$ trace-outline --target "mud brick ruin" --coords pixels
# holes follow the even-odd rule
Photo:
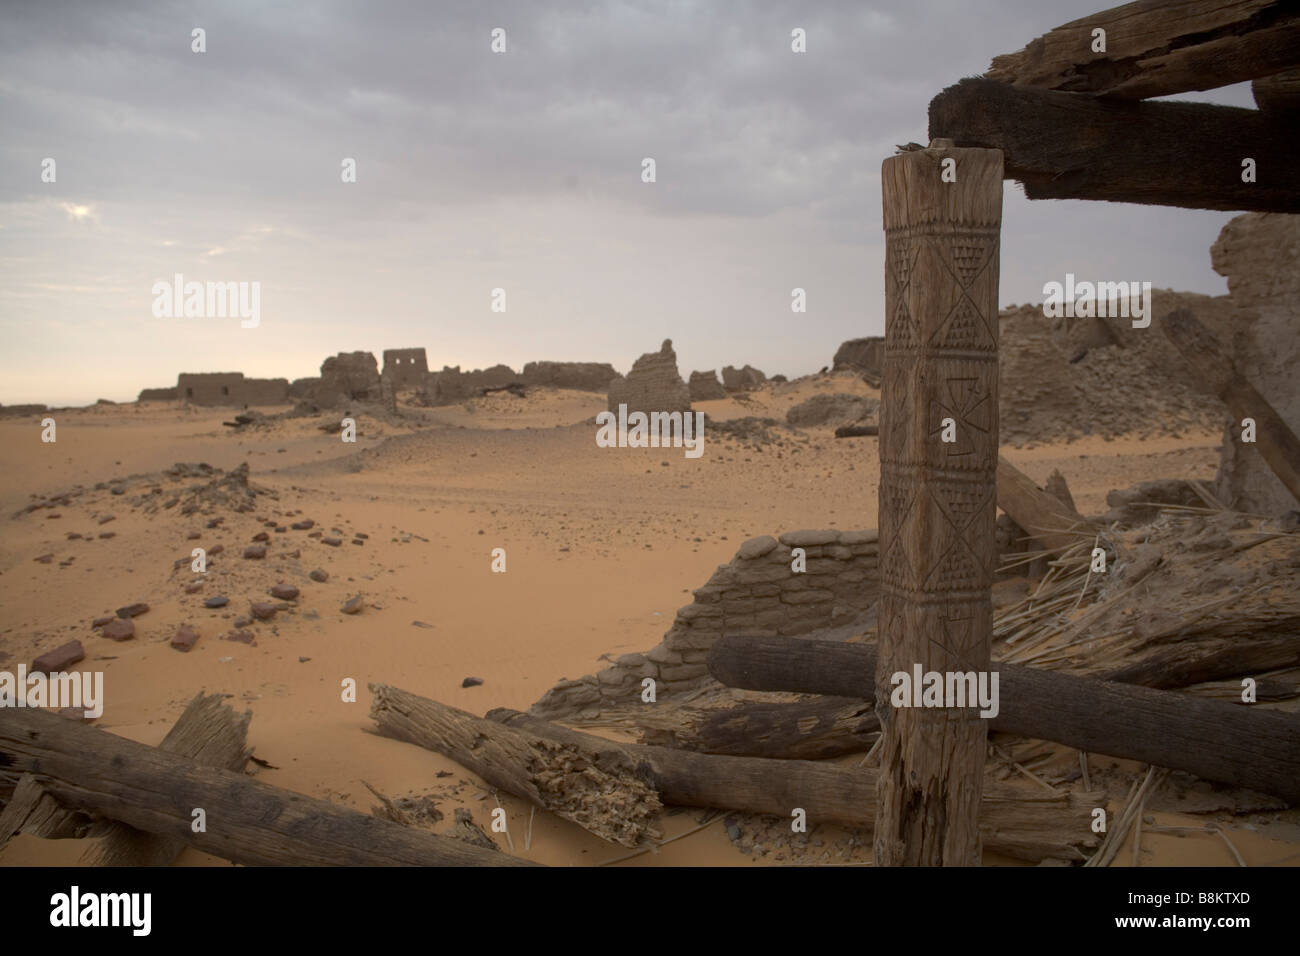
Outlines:
[[[726,389],[718,379],[715,369],[706,371],[692,371],[688,384],[691,401],[703,401],[723,399],[727,397]]]
[[[290,384],[287,379],[249,379],[239,372],[223,373],[180,373],[176,388],[177,397],[196,405],[215,406],[270,405],[287,403]]]
[[[748,391],[759,387],[767,381],[766,375],[760,370],[746,364],[743,368],[737,369],[732,366],[727,366],[722,369],[722,382],[727,392]]]
[[[625,404],[629,412],[638,411],[647,413],[656,412],[691,411],[691,397],[689,388],[678,372],[676,355],[670,340],[665,339],[659,352],[643,354],[634,364],[627,376],[617,376],[608,384],[608,408],[617,414],[620,404]]]
[[[383,353],[383,376],[391,382],[394,388],[417,388],[422,386],[428,374],[428,366],[425,348],[386,349]]]

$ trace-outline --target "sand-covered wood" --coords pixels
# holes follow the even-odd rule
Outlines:
[[[995,57],[986,76],[999,81],[1050,89],[1098,94],[1131,100],[1213,88],[1251,80],[1300,63],[1300,8],[1288,0],[1141,0],[1091,14],[1063,25],[1030,42],[1022,51]],[[1096,29],[1104,30],[1105,50],[1094,50]]]
[[[512,857],[469,847],[457,841],[383,821],[346,808],[262,783],[230,771],[212,767],[36,709],[9,709],[0,723],[0,769],[9,774],[30,773],[60,806],[125,822],[139,830],[171,838],[238,864],[272,866],[428,866],[531,865]],[[195,807],[206,811],[206,829],[197,833],[191,826]]]
[[[388,685],[373,683],[371,716],[381,734],[413,743],[448,757],[482,777],[484,781],[554,813],[611,842],[635,847],[661,836],[655,822],[661,806],[658,796],[634,761],[614,757],[596,760],[590,750],[518,731]]]
[[[870,831],[876,821],[878,774],[872,768],[836,766],[822,762],[710,755],[635,744],[614,743],[505,708],[490,711],[487,717],[508,727],[620,760],[629,756],[647,768],[664,804],[737,810],[791,819],[794,808],[804,809],[810,828],[821,822]],[[1046,858],[1079,861],[1086,857],[1085,849],[1097,845],[1089,827],[1091,809],[1105,803],[1104,793],[1056,793],[987,785],[980,803],[978,824],[984,846],[994,852],[1035,862]]]
[[[1300,130],[1295,123],[1263,111],[1188,102],[1114,102],[1080,94],[1016,87],[986,79],[965,79],[939,93],[929,105],[930,136],[952,138],[958,145],[994,147],[1005,152],[1005,175],[1022,183],[1030,199],[1086,199],[1236,211],[1300,213],[1300,185],[1293,173],[1295,156],[1300,150]],[[1243,182],[1243,159],[1255,160],[1255,181]]]
[[[882,165],[882,212],[886,239],[885,330],[879,448],[880,669],[886,674],[920,665],[926,670],[978,672],[988,669],[992,625],[991,586],[994,572],[998,430],[998,304],[1003,157],[998,149],[964,149],[932,140],[933,148],[903,152]],[[980,851],[977,823],[988,727],[975,708],[892,707],[888,692],[876,696],[876,711],[882,727],[875,861],[877,865],[979,865]]]
[[[1206,779],[1263,792],[1300,804],[1300,716],[1293,714],[997,662],[993,667],[999,672],[1000,711],[988,721],[993,730],[1053,741],[1082,750],[1190,772]],[[727,637],[715,642],[709,657],[710,674],[722,683],[744,689],[872,697],[878,678],[877,650],[872,645],[774,637]]]

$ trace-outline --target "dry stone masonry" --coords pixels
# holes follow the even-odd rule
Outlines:
[[[655,678],[657,699],[695,689],[707,676],[707,654],[714,641],[724,634],[798,635],[821,628],[849,623],[871,609],[877,600],[877,531],[841,531],[832,529],[789,532],[778,537],[760,536],[745,542],[729,564],[719,566],[704,586],[694,591],[694,602],[680,609],[662,643],[647,652],[620,656],[609,668],[577,680],[562,680],[530,709],[534,715],[550,718],[639,703],[644,678]],[[802,547],[806,554],[806,572],[793,572],[792,548]]]
[[[718,379],[715,369],[706,371],[693,371],[690,376],[689,383],[689,393],[691,401],[704,401],[722,399],[727,397],[727,391]]]
[[[727,392],[749,391],[762,386],[767,380],[766,375],[761,371],[747,364],[743,368],[737,369],[731,366],[724,367],[722,371],[722,381]]]
[[[685,412],[691,410],[691,398],[688,386],[680,376],[671,340],[665,339],[658,353],[647,353],[638,358],[627,376],[618,376],[608,383],[608,408],[617,414],[620,404],[626,404],[629,412]]]

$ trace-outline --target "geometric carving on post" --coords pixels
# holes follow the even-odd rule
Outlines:
[[[989,671],[998,435],[998,293],[1003,161],[1001,150],[951,148],[951,142],[936,140],[932,147],[891,157],[882,166],[883,214],[886,237],[886,322],[879,443],[881,470],[879,515],[880,591],[876,708],[883,728],[875,841],[875,865],[979,865],[978,816],[988,727],[977,708],[892,707],[892,674],[921,665],[922,672],[985,672]],[[945,158],[956,159],[956,181],[944,182]],[[944,418],[955,423],[955,442],[943,442]]]

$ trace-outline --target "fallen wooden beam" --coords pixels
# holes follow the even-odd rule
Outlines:
[[[200,694],[193,698],[159,746],[160,750],[188,758],[199,764],[242,773],[250,753],[246,740],[251,711],[247,711],[241,716],[223,702],[223,694]],[[163,866],[171,864],[184,848],[184,842],[174,838],[145,832],[118,821],[108,821],[106,829],[92,841],[80,861],[85,866]]]
[[[1030,42],[1022,51],[995,57],[986,77],[1000,81],[1042,88],[1137,99],[1215,88],[1254,79],[1300,63],[1300,8],[1285,0],[1141,0],[1076,19]],[[1105,50],[1096,50],[1097,29],[1104,30]]]
[[[550,739],[592,754],[592,759],[633,759],[645,768],[664,804],[744,811],[791,819],[794,808],[804,809],[810,826],[822,822],[867,831],[874,829],[877,803],[878,772],[862,767],[841,767],[820,762],[709,755],[641,745],[613,743],[508,709],[496,709],[487,716],[507,729]],[[980,805],[979,828],[984,849],[1032,862],[1048,858],[1078,861],[1086,858],[1083,850],[1098,843],[1090,830],[1091,810],[1106,803],[1104,793],[1052,793],[986,784]]]
[[[84,814],[64,809],[41,785],[31,774],[23,774],[19,778],[11,796],[0,812],[0,849],[4,848],[12,837],[21,833],[48,839],[59,839],[85,836],[92,822]]]
[[[1234,705],[1170,692],[996,662],[992,666],[999,674],[999,712],[988,719],[992,730],[1057,742],[1084,751],[1146,762],[1195,774],[1208,780],[1244,787],[1300,803],[1300,716],[1243,705]],[[713,643],[708,660],[710,674],[724,685],[752,690],[801,692],[872,699],[876,692],[877,653],[874,646],[793,638],[723,636]]]
[[[997,505],[1031,536],[1042,550],[1049,551],[1063,550],[1095,534],[1096,527],[1076,512],[1058,497],[1038,488],[1034,482],[1003,457],[999,455],[997,466]]]
[[[399,826],[328,802],[267,785],[231,771],[213,768],[38,709],[7,708],[0,722],[0,774],[29,774],[60,806],[122,821],[140,830],[174,839],[238,864],[272,866],[297,865],[335,866],[530,865],[527,861],[471,847],[454,840]],[[206,830],[194,832],[192,810],[200,808],[205,812]]]
[[[721,709],[659,705],[635,717],[644,744],[715,754],[786,759],[820,759],[868,749],[880,730],[873,706],[861,700],[821,696],[791,703],[747,702]]]
[[[1030,199],[1086,199],[1236,211],[1300,212],[1300,183],[1294,175],[1294,157],[1300,150],[1300,126],[1262,111],[1184,102],[1113,102],[1078,94],[1016,87],[986,79],[965,79],[934,97],[929,108],[930,136],[951,138],[957,145],[993,147],[1004,150],[1006,177],[1020,181]],[[1243,182],[1243,160],[1254,160],[1254,181]]]
[[[586,751],[520,732],[503,733],[499,724],[385,684],[371,684],[372,700],[371,716],[383,735],[405,740],[447,756],[482,777],[487,783],[530,801],[537,807],[551,811],[612,842],[635,847],[660,837],[654,821],[661,808],[658,796],[638,772],[635,762],[610,760],[595,765]]]
[[[1300,68],[1280,72],[1273,75],[1257,79],[1252,82],[1252,94],[1258,108],[1282,118],[1288,118],[1293,121],[1300,112]]]
[[[1187,309],[1178,309],[1167,316],[1158,324],[1162,332],[1179,351],[1191,370],[1190,380],[1195,381],[1224,401],[1235,419],[1234,427],[1240,429],[1243,418],[1252,418],[1256,424],[1256,450],[1295,499],[1300,500],[1300,440],[1272,406],[1239,371],[1229,356],[1223,352],[1214,335]]]
[[[879,434],[879,427],[876,425],[846,425],[836,428],[834,434],[834,438],[862,437],[875,436]]]

